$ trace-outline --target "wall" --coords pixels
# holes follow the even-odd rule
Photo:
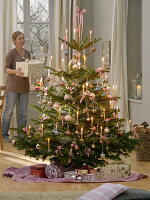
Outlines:
[[[93,32],[93,37],[96,38],[103,38],[101,39],[107,41],[111,40],[111,34],[112,22],[113,6],[114,0],[80,0],[82,9],[85,8],[87,9],[87,13],[84,15],[85,33],[88,34],[91,29]],[[93,67],[96,68],[101,65],[101,41],[100,44],[98,42],[96,46],[97,47],[97,51],[94,54],[92,59]]]

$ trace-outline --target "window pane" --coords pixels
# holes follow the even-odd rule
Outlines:
[[[17,24],[19,22],[23,22],[23,0],[17,0]]]
[[[49,21],[48,6],[48,0],[30,0],[30,10],[31,22],[47,22]]]
[[[32,39],[31,42],[31,46],[32,54],[47,54],[48,52],[48,45],[49,41],[48,32],[48,24],[33,24],[35,25],[31,25],[30,31],[30,35]]]
[[[22,31],[20,32],[24,32],[24,24],[20,23],[21,24],[17,24],[17,30]]]

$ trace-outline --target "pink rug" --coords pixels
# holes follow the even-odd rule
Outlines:
[[[54,179],[40,178],[36,176],[32,175],[31,174],[31,167],[34,165],[30,166],[29,166],[21,168],[11,167],[5,170],[4,174],[3,172],[3,177],[9,177],[13,178],[14,181],[21,182],[41,182],[39,183],[46,182],[53,182],[57,183],[64,182],[80,182],[80,181],[69,179],[71,178],[58,178]],[[97,180],[94,182],[103,182],[101,183],[110,182],[122,182],[135,181],[143,178],[147,178],[149,176],[147,175],[137,173],[133,173],[127,177],[118,179],[116,180]],[[42,164],[41,164],[42,166],[44,165]],[[36,166],[35,164],[34,166]]]

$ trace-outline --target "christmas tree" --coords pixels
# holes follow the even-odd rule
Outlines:
[[[135,149],[138,142],[133,136],[131,131],[127,132],[123,131],[123,125],[125,120],[118,117],[119,108],[118,105],[119,97],[116,96],[116,88],[109,86],[107,74],[110,68],[106,68],[102,58],[102,66],[96,69],[94,67],[88,66],[87,57],[94,53],[96,50],[95,44],[101,40],[100,38],[96,39],[92,39],[92,32],[90,32],[90,38],[87,37],[82,40],[82,12],[80,12],[78,16],[78,27],[73,39],[69,41],[66,33],[65,39],[59,38],[62,42],[62,50],[65,50],[66,55],[73,50],[73,55],[67,66],[66,65],[67,70],[54,68],[54,66],[47,67],[50,72],[50,76],[58,77],[57,81],[55,80],[54,85],[49,84],[49,87],[44,86],[42,80],[35,88],[38,93],[39,103],[38,101],[38,106],[32,105],[40,114],[39,119],[34,120],[35,126],[16,130],[22,133],[22,137],[16,137],[16,141],[15,146],[20,150],[25,149],[25,155],[37,158],[48,159],[60,165],[67,167],[72,164],[75,168],[79,168],[85,165],[92,167],[105,166],[108,162],[108,160],[120,161],[123,156],[128,157],[131,151]],[[50,77],[47,78],[50,84]]]

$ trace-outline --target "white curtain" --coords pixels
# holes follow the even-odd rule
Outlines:
[[[4,67],[5,63],[6,55],[8,52],[12,47],[12,41],[11,37],[12,33],[16,30],[16,0],[0,0],[0,5],[1,3],[0,10],[0,84],[3,85],[5,84],[5,78]]]
[[[75,17],[74,17],[76,13],[77,0],[54,0],[53,3],[54,10],[53,13],[53,27],[50,27],[51,38],[50,43],[50,53],[53,57],[53,65],[57,67],[55,68],[63,68],[65,71],[65,68],[67,65],[69,58],[71,52],[69,52],[69,56],[66,56],[64,51],[61,51],[61,46],[62,42],[57,38],[64,38],[66,34],[66,30],[68,30],[68,35],[69,39],[71,39],[73,30],[74,29],[73,25],[75,22]],[[62,65],[62,59],[64,59],[63,67]]]
[[[127,73],[127,46],[126,48],[127,40],[127,26],[128,6],[128,0],[115,0],[114,3],[113,23],[112,34],[112,56],[111,54],[112,61],[111,74],[110,72],[111,85],[117,85],[117,95],[122,98],[119,101],[119,109],[120,107],[119,117],[126,119],[126,130],[129,129],[128,124],[129,115],[128,110],[128,94]]]

